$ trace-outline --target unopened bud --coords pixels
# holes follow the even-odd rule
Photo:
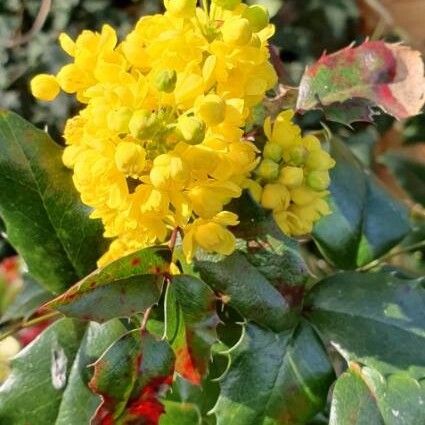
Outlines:
[[[258,32],[265,28],[268,24],[270,19],[268,11],[264,6],[258,5],[252,5],[247,8],[243,13],[242,17],[246,19],[250,22],[252,30],[255,32]]]
[[[195,12],[197,0],[165,0],[164,3],[166,8],[169,13],[178,18],[190,18],[195,15]]]
[[[200,101],[196,108],[199,116],[206,124],[208,126],[215,126],[221,123],[225,119],[226,105],[223,99],[217,95],[210,94]]]
[[[177,75],[175,71],[173,70],[162,70],[157,76],[156,81],[155,79],[155,84],[158,90],[167,93],[172,93],[174,90],[176,85],[177,79]]]
[[[218,6],[228,10],[234,10],[241,2],[241,0],[212,0],[213,3]]]
[[[152,125],[154,120],[153,114],[145,110],[139,110],[134,112],[130,120],[129,124],[129,128],[130,132],[133,137],[139,137],[141,133]]]
[[[267,184],[264,188],[261,199],[261,203],[264,208],[275,210],[285,210],[289,206],[290,200],[290,193],[286,187],[278,183],[274,184]]]
[[[298,167],[287,166],[282,169],[280,174],[279,181],[280,182],[284,185],[289,188],[294,188],[300,186],[301,186],[304,177],[303,173],[303,169]]]
[[[307,182],[308,186],[315,190],[320,191],[322,191],[328,188],[330,183],[330,179],[329,172],[327,171],[311,171],[307,177]]]
[[[252,31],[250,23],[247,19],[243,18],[239,18],[226,21],[222,28],[223,39],[225,43],[232,44],[238,46],[243,46],[247,44],[251,41],[252,35]]]
[[[279,162],[282,158],[283,147],[279,144],[275,142],[267,142],[264,147],[263,156],[276,162]]]
[[[205,134],[205,124],[197,118],[193,117],[181,116],[178,120],[177,128],[181,134],[186,143],[193,145],[196,145],[200,143],[204,140]]]
[[[268,181],[270,181],[274,180],[278,177],[279,173],[279,165],[275,162],[271,160],[266,158],[259,165],[256,171],[257,175],[262,178]]]

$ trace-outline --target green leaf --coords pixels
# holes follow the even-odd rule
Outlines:
[[[392,375],[385,377],[375,370],[367,367],[362,369],[356,367],[345,372],[337,381],[334,389],[331,410],[330,425],[422,425],[425,421],[425,386],[412,378],[402,374]]]
[[[318,61],[306,69],[300,84],[299,95],[296,108],[302,111],[314,109],[324,109],[325,115],[329,111],[329,118],[349,125],[355,121],[372,121],[373,112],[372,108],[377,106],[399,119],[407,118],[419,113],[424,103],[425,88],[423,82],[424,68],[420,53],[400,44],[391,44],[380,41],[367,41],[357,47],[350,46],[331,55],[324,54]]]
[[[104,251],[105,243],[102,237],[102,227],[99,221],[89,219],[89,209],[82,204],[73,185],[70,172],[62,164],[61,157],[62,149],[54,143],[46,133],[37,129],[15,114],[10,112],[0,111],[0,215],[6,225],[8,238],[11,243],[22,256],[28,266],[30,274],[48,290],[55,293],[60,292],[95,269],[97,261]]]
[[[222,300],[236,309],[243,317],[276,331],[292,328],[298,319],[291,311],[289,304],[279,292],[246,258],[242,253],[236,252],[222,261],[196,261],[196,268],[199,272],[202,279],[221,295]]]
[[[329,277],[315,286],[306,301],[306,314],[327,341],[334,346],[347,361],[356,361],[376,369],[383,373],[409,372],[415,378],[425,377],[425,352],[423,348],[425,343],[425,290],[421,281],[402,279],[382,272],[365,274],[353,272],[346,272]]]
[[[103,268],[97,270],[75,285],[63,294],[47,304],[46,307],[57,309],[66,315],[83,319],[101,322],[118,317],[128,317],[136,313],[143,312],[148,308],[157,303],[160,297],[164,274],[168,272],[171,256],[170,250],[165,247],[154,247],[144,249],[121,258]]]
[[[195,277],[184,275],[176,275],[172,280],[167,289],[165,308],[165,335],[176,355],[175,371],[194,384],[199,384],[208,371],[208,365],[211,355],[211,347],[217,340],[216,328],[219,322],[216,310],[216,298],[214,292],[203,282]]]
[[[368,263],[384,254],[400,242],[409,230],[409,223],[406,208],[389,194],[376,180],[365,172],[348,147],[338,139],[332,139],[330,153],[336,162],[335,168],[331,170],[330,203],[332,214],[322,218],[315,226],[313,236],[319,248],[325,257],[336,266],[343,269],[351,269]]]
[[[407,154],[403,151],[390,151],[381,158],[381,161],[389,168],[405,191],[411,196],[413,200],[419,203],[423,206],[425,206],[425,160],[421,159],[421,157],[415,158]],[[423,144],[422,148],[425,148],[425,144]]]
[[[18,354],[12,361],[11,366],[12,370],[11,374],[0,389],[0,423],[19,425],[43,425],[55,423],[63,395],[66,390],[66,383],[69,375],[70,369],[78,350],[85,327],[71,319],[63,319],[54,323],[35,340]]]
[[[46,290],[42,287],[30,276],[27,274],[23,276],[23,285],[20,291],[12,303],[8,307],[4,314],[2,315],[0,323],[4,323],[9,321],[23,318],[26,319],[30,317],[38,308],[52,297],[51,293]]]
[[[202,421],[199,411],[196,405],[188,403],[182,403],[171,401],[164,401],[165,410],[165,414],[160,417],[159,425],[201,425]]]
[[[305,321],[293,332],[288,331],[276,333],[262,329],[252,324],[247,324],[240,342],[230,351],[231,361],[230,369],[220,383],[221,391],[217,404],[214,409],[217,419],[217,425],[297,425],[305,423],[325,407],[328,390],[333,380],[333,371],[326,352],[314,331]]]
[[[121,424],[134,423],[135,420],[144,420],[148,423],[155,423],[164,411],[164,407],[159,398],[171,384],[174,367],[174,355],[169,345],[164,341],[158,340],[153,336],[145,332],[141,336],[141,331],[137,329],[128,333],[122,337],[109,348],[95,364],[95,373],[89,385],[96,393],[102,396],[102,401],[97,410],[93,424],[108,423],[105,421],[116,421]]]

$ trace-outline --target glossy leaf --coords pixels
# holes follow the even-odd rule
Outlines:
[[[203,280],[219,293],[222,299],[237,310],[243,317],[276,331],[280,331],[293,327],[297,319],[291,311],[289,304],[279,292],[246,258],[242,253],[236,253],[220,261],[196,261],[196,267]]]
[[[317,62],[307,68],[301,81],[297,106],[300,111],[323,108],[326,114],[329,110],[329,118],[346,124],[350,124],[355,121],[372,121],[373,112],[372,108],[379,106],[385,111],[399,119],[410,117],[419,113],[424,103],[425,92],[424,66],[420,53],[400,44],[391,44],[380,41],[367,41],[357,47],[350,46],[331,55],[324,54]]]
[[[29,424],[34,425],[54,424],[58,414],[64,394],[67,390],[67,384],[70,374],[70,370],[78,351],[84,331],[84,326],[71,319],[62,319],[53,324],[29,345],[22,350],[12,361],[12,372],[0,389],[0,423],[19,425]]]
[[[344,373],[337,381],[333,393],[330,421],[328,425],[422,425],[425,421],[425,386],[412,378],[402,374],[385,377],[375,370],[367,367],[362,369],[356,367]]]
[[[220,383],[221,390],[217,404],[214,409],[217,419],[217,425],[296,425],[305,423],[316,415],[325,405],[328,391],[333,379],[333,371],[325,350],[317,336],[309,325],[303,321],[296,330],[277,333],[265,330],[253,324],[247,324],[241,340],[230,352],[231,360],[230,368]]]
[[[196,405],[188,403],[182,403],[171,401],[164,401],[165,413],[160,417],[159,425],[201,425],[202,421],[200,414]]]
[[[314,287],[306,302],[306,311],[310,320],[328,342],[334,346],[347,361],[356,361],[374,368],[383,373],[409,372],[413,377],[420,378],[425,377],[425,353],[423,349],[425,342],[425,290],[421,281],[403,279],[384,273],[364,273],[348,272],[334,275],[322,281]]]
[[[102,226],[99,221],[89,219],[89,209],[83,205],[73,185],[70,172],[62,164],[61,158],[62,150],[46,133],[37,129],[14,113],[0,111],[0,215],[5,223],[9,241],[23,257],[28,266],[30,274],[47,289],[55,293],[60,292],[95,269],[97,261],[105,249],[105,243],[102,237]]]
[[[200,384],[207,372],[211,354],[211,346],[217,341],[216,328],[219,322],[216,310],[216,298],[214,292],[203,282],[195,277],[184,275],[176,275],[172,280],[167,289],[165,309],[165,336],[170,343],[176,355],[175,371],[194,384]]]
[[[327,259],[338,267],[345,269],[349,269],[364,265],[386,253],[404,238],[409,230],[409,223],[406,208],[389,194],[375,179],[366,173],[347,146],[337,139],[332,139],[330,152],[336,163],[335,168],[331,170],[330,203],[332,214],[324,217],[315,225],[313,236],[319,248]]]
[[[127,317],[139,312],[143,312],[157,302],[160,296],[164,274],[168,272],[171,255],[170,249],[163,247],[153,247],[144,249],[124,257],[96,271],[72,287],[63,294],[46,305],[46,307],[56,309],[69,316],[76,317],[86,320],[103,321],[118,317]]]
[[[91,424],[119,423],[123,425],[142,421],[150,425],[157,425],[160,417],[164,412],[164,407],[159,398],[171,384],[174,367],[174,355],[168,344],[145,332],[142,336],[140,330],[135,330],[126,334],[110,347],[94,365],[95,372],[90,384],[91,389],[101,396],[102,400],[93,419]]]

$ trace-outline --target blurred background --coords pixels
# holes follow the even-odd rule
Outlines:
[[[37,103],[30,95],[28,86],[32,76],[42,72],[56,73],[58,69],[67,59],[57,45],[58,35],[64,31],[74,37],[84,29],[98,30],[104,22],[113,25],[123,38],[141,15],[162,11],[162,0],[0,0],[0,108],[13,110],[40,128],[47,128],[56,141],[61,142],[61,133],[66,119],[78,109],[72,98],[62,94],[54,103]],[[268,7],[277,31],[272,41],[277,48],[282,62],[282,80],[287,85],[296,86],[306,66],[320,56],[324,51],[333,52],[354,42],[359,43],[368,38],[405,42],[425,54],[425,0],[250,0],[249,3],[262,3]],[[342,137],[364,165],[374,171],[387,188],[408,206],[412,220],[412,231],[401,246],[410,246],[425,241],[425,113],[404,122],[397,122],[384,115],[379,116],[377,125],[356,124],[353,130],[332,124],[329,129]],[[21,286],[28,283],[22,282],[13,250],[0,236],[0,313],[4,311]],[[401,268],[412,276],[425,275],[425,251],[423,244],[417,249],[387,259],[392,265]],[[317,276],[328,267],[318,254],[311,242],[306,242],[304,249],[312,270]],[[310,113],[297,119],[306,130],[320,129],[321,113]],[[2,373],[2,353],[0,348],[0,382]]]

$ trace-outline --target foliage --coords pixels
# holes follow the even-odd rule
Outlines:
[[[318,59],[325,47],[335,52],[358,36],[353,25],[360,12],[352,1],[286,1],[279,12],[274,1],[273,22],[279,26],[273,40],[278,46],[274,60],[281,86],[269,96],[250,130],[257,152],[274,153],[266,144],[277,141],[288,147],[285,139],[295,126],[280,118],[285,130],[271,137],[263,131],[264,117],[299,103],[296,120],[309,134],[295,133],[294,140],[318,145],[336,164],[330,171],[329,192],[321,193],[333,212],[310,220],[314,230],[295,239],[288,236],[272,208],[250,188],[227,204],[228,214],[238,214],[239,222],[232,229],[234,253],[200,249],[187,256],[181,226],[171,229],[165,241],[138,249],[97,268],[96,263],[107,247],[100,222],[93,219],[74,186],[71,172],[61,165],[62,148],[46,134],[15,113],[0,111],[0,255],[8,259],[0,265],[1,329],[5,336],[35,324],[50,324],[9,362],[16,350],[0,344],[1,379],[9,373],[0,389],[0,423],[14,424],[183,425],[422,425],[425,421],[425,359],[424,206],[423,116],[419,115],[394,126],[392,117],[368,115],[380,107],[400,119],[419,112],[420,107],[404,100],[423,93],[423,70],[416,53],[396,44],[372,41]],[[52,133],[57,136],[74,105],[61,97],[58,109],[23,101],[28,94],[21,88],[36,71],[56,71],[61,59],[46,47],[62,28],[76,34],[82,25],[93,27],[106,20],[125,32],[138,15],[159,7],[158,3],[98,1],[56,2],[45,26],[28,45],[0,50],[5,64],[0,80],[6,90],[4,107],[14,109],[34,123],[53,123]],[[20,25],[14,12],[22,6],[10,0],[0,6],[0,18],[10,27]],[[28,1],[23,8],[22,30],[38,12],[36,2]],[[394,69],[404,71],[401,87],[393,85]],[[302,81],[292,100],[287,84]],[[27,267],[20,284],[19,265],[16,252]],[[376,67],[369,69],[364,63],[366,56],[376,58]],[[375,118],[376,127],[357,120]],[[258,171],[253,180],[267,187]],[[413,64],[405,60],[405,54],[416,56]],[[326,22],[326,37],[319,39]],[[380,97],[392,90],[393,97]],[[400,114],[399,101],[406,107]]]

